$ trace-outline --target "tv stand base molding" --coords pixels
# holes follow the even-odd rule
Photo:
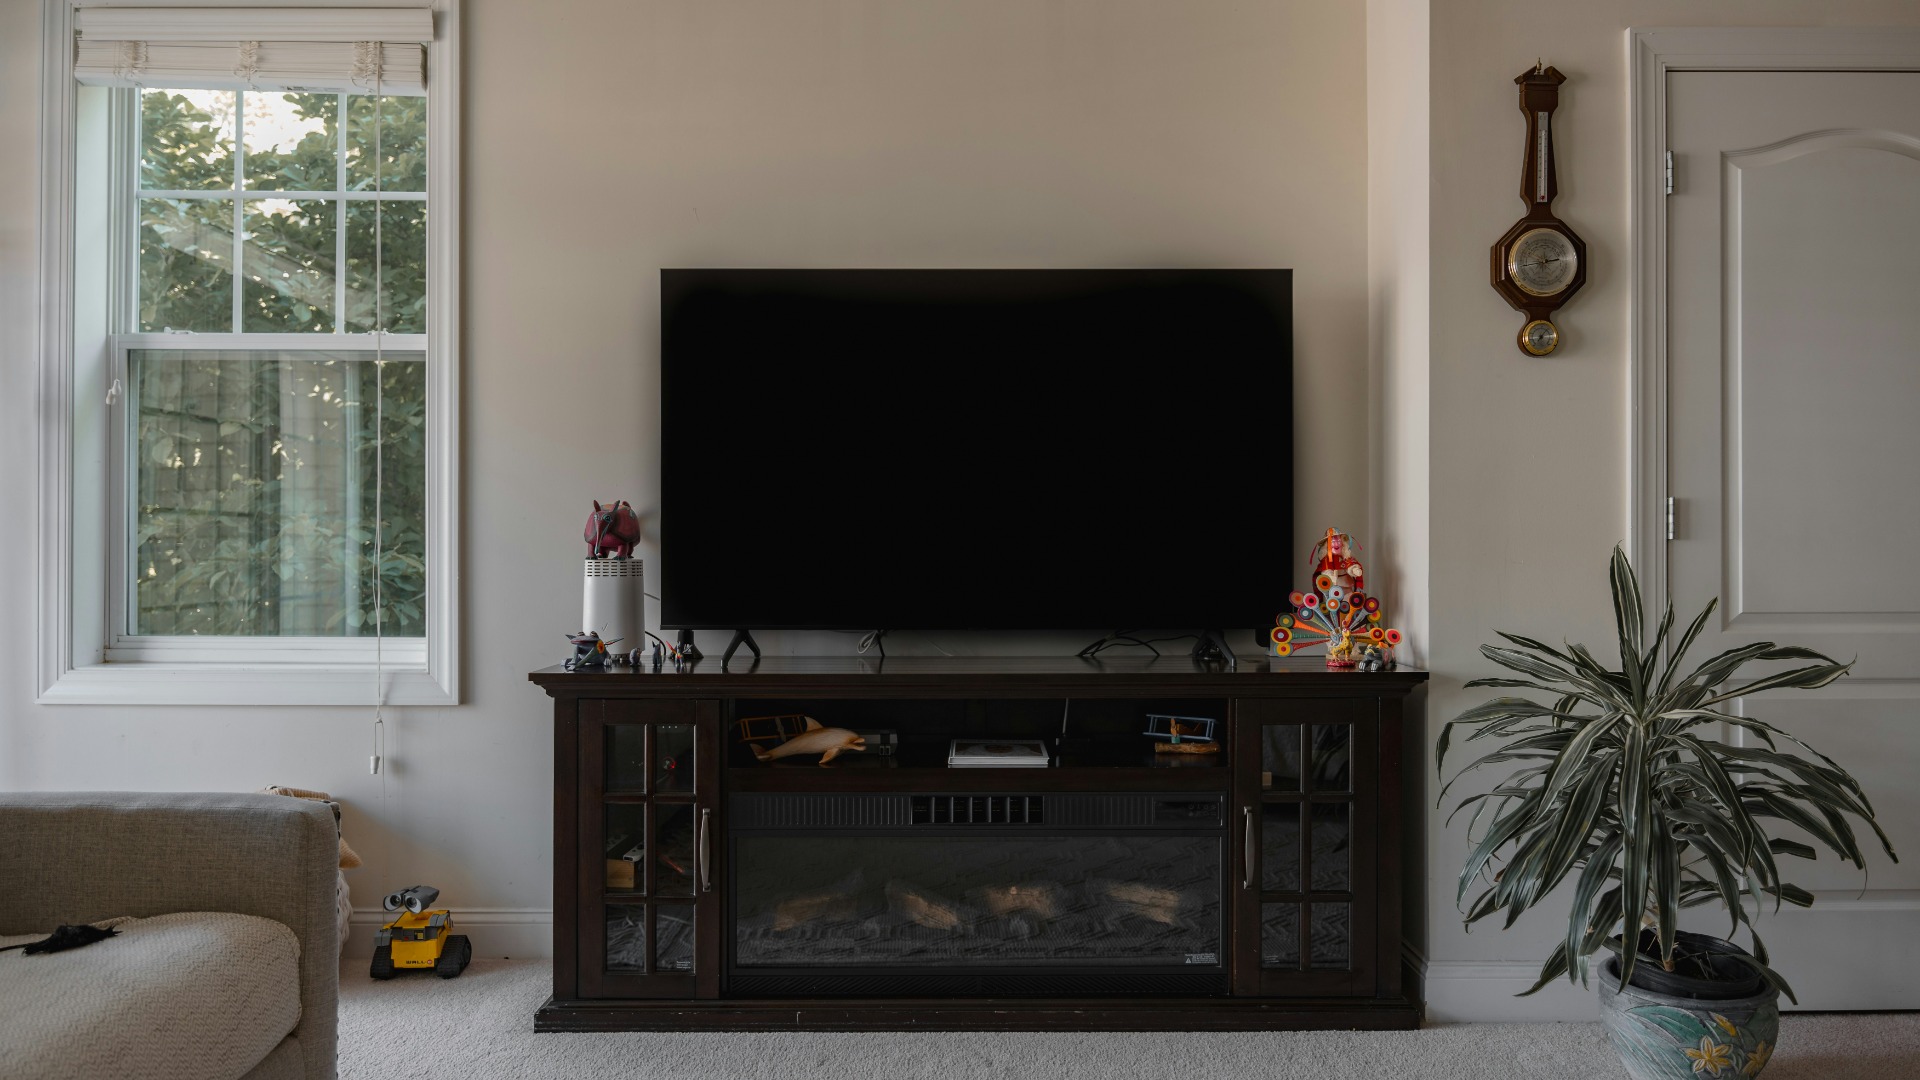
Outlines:
[[[740,670],[694,661],[677,670],[535,671],[529,677],[554,699],[554,990],[533,1021],[538,1031],[1407,1029],[1419,1024],[1422,983],[1405,956],[1403,892],[1424,809],[1402,751],[1418,730],[1420,671],[1336,672],[1313,660],[1244,659],[1234,666],[1182,658],[770,658]],[[948,767],[949,747],[1016,747],[1044,749],[1047,767]],[[801,718],[841,731],[834,757],[771,749],[806,728]],[[1212,753],[1155,754],[1154,744],[1173,735],[1218,741]],[[1168,732],[1167,717],[1213,721]]]
[[[1375,1000],[1357,1004],[1307,999],[1184,998],[1072,999],[743,999],[739,1000],[618,1002],[548,999],[534,1015],[536,1032],[679,1031],[1207,1031],[1277,1030],[1411,1030],[1420,1026],[1420,1005],[1413,999]],[[1409,967],[1402,978],[1414,977]]]

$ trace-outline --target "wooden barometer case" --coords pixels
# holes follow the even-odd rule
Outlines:
[[[1519,88],[1519,105],[1528,123],[1520,192],[1527,211],[1491,248],[1490,279],[1494,290],[1527,318],[1516,339],[1523,354],[1537,358],[1555,352],[1561,335],[1550,316],[1583,286],[1586,274],[1586,248],[1580,237],[1551,211],[1557,187],[1551,125],[1564,75],[1552,67],[1537,64],[1514,79]]]

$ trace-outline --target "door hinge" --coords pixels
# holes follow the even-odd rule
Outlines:
[[[1664,194],[1671,195],[1674,191],[1674,156],[1672,150],[1666,150],[1665,154],[1664,169]]]
[[[1666,500],[1666,539],[1670,541],[1675,540],[1677,535],[1676,522],[1676,499],[1670,495]]]

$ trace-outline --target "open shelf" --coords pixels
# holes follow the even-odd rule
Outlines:
[[[1145,732],[1148,713],[1214,718],[1224,735],[1228,702],[1222,699],[812,699],[735,699],[727,703],[727,776],[730,789],[745,791],[924,791],[1082,789],[1221,790],[1228,784],[1228,753],[1199,754],[1157,754]],[[841,727],[864,733],[889,732],[896,741],[892,753],[845,752],[823,765],[811,754],[761,763],[739,739],[735,721],[749,716],[807,715],[827,727]],[[1053,763],[1047,768],[953,768],[946,763],[952,739],[1040,739],[1048,745]]]

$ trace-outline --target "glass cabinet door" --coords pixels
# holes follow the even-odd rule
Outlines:
[[[1370,721],[1371,702],[1334,700],[1254,701],[1237,702],[1235,788],[1241,834],[1236,901],[1235,992],[1266,995],[1363,995],[1372,993],[1373,843],[1372,796],[1375,723]]]
[[[581,718],[580,985],[587,997],[715,997],[718,986],[718,935],[714,853],[721,845],[717,835],[717,710],[708,702],[583,701]]]

